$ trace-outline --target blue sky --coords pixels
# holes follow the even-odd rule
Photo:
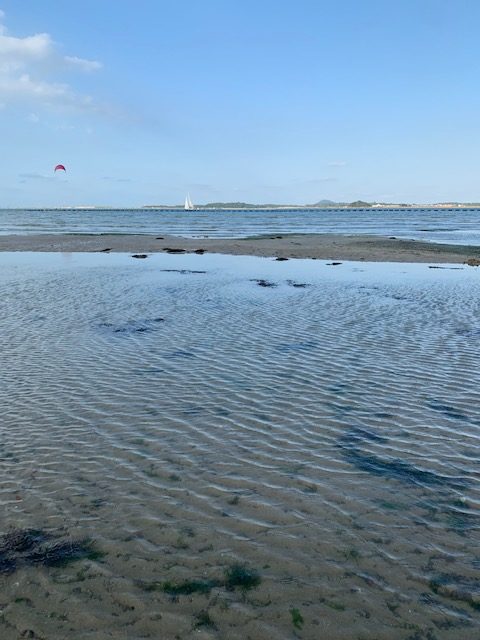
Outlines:
[[[157,203],[181,203],[188,190],[194,202],[229,201],[308,203],[323,199],[433,202],[449,200],[480,201],[480,92],[478,80],[480,3],[475,0],[180,0],[84,0],[75,3],[62,0],[0,0],[0,207],[98,204],[130,206]],[[67,165],[67,176],[52,175],[57,162]]]

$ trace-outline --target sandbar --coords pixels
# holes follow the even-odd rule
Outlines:
[[[480,246],[443,244],[390,237],[361,235],[313,234],[276,234],[242,238],[187,238],[162,234],[156,235],[108,234],[65,234],[9,235],[0,236],[0,251],[69,252],[115,252],[145,254],[171,251],[181,253],[203,252],[236,255],[247,255],[265,257],[364,261],[383,262],[436,263],[463,263],[470,258],[480,258]]]

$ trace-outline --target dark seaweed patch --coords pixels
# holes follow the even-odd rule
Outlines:
[[[54,567],[65,566],[72,562],[83,559],[97,560],[104,555],[94,548],[93,542],[88,539],[75,540],[71,539],[67,540],[60,538],[58,534],[31,529],[15,529],[0,537],[0,574],[8,574],[12,573],[22,566],[41,566]]]
[[[52,543],[46,544],[40,548],[35,550],[26,557],[27,562],[34,565],[41,565],[49,567],[62,567],[79,560],[86,559],[95,560],[100,558],[103,554],[94,550],[91,540],[85,539],[83,540],[56,541]]]
[[[21,553],[29,550],[33,547],[46,541],[49,537],[47,534],[39,530],[29,529],[15,529],[0,537],[0,555],[13,552]]]
[[[432,486],[438,485],[456,488],[463,488],[469,484],[465,478],[444,476],[428,470],[421,469],[410,463],[397,458],[386,457],[381,458],[369,452],[364,451],[360,448],[363,442],[386,442],[385,438],[365,428],[354,427],[347,432],[340,441],[338,446],[342,449],[345,457],[348,462],[363,471],[379,476],[392,478],[408,484],[416,484]]]
[[[451,418],[464,421],[470,421],[470,418],[469,418],[454,407],[433,401],[428,403],[427,406],[432,409],[441,413]]]
[[[261,583],[261,578],[258,572],[254,569],[249,568],[244,564],[234,564],[225,570],[225,576],[224,580],[210,579],[199,579],[185,580],[181,582],[160,581],[148,582],[142,582],[138,585],[146,591],[161,591],[175,598],[182,595],[203,594],[207,595],[215,588],[223,588],[232,591],[238,588],[245,591],[255,588]]]
[[[0,557],[0,574],[7,575],[15,572],[17,568],[17,563],[15,558],[9,557]]]
[[[287,280],[287,284],[292,287],[297,288],[305,288],[311,286],[310,284],[304,283],[298,283],[296,282],[291,280]]]
[[[452,270],[463,270],[463,267],[446,267],[435,265],[431,265],[427,268],[431,269],[435,269]]]
[[[228,590],[232,590],[239,588],[244,591],[257,587],[261,581],[261,577],[255,569],[251,569],[243,564],[234,564],[225,571],[225,585]]]
[[[346,460],[361,470],[380,476],[393,478],[409,484],[432,485],[445,485],[457,488],[464,488],[467,484],[466,479],[448,477],[426,470],[421,469],[409,463],[397,458],[386,459],[382,459],[372,454],[362,452],[353,448],[345,448],[345,454]]]
[[[480,328],[473,328],[471,329],[459,329],[455,331],[455,334],[467,337],[480,337]]]
[[[276,346],[274,349],[282,353],[294,351],[293,352],[299,351],[303,351],[315,348],[318,346],[318,343],[314,341],[302,341],[304,342],[288,343],[282,343]]]
[[[436,575],[430,579],[429,585],[431,590],[436,594],[450,599],[464,602],[472,607],[475,611],[480,611],[480,582],[478,579],[470,578],[456,574],[441,573]]]
[[[201,270],[176,269],[162,269],[159,271],[164,272],[170,273],[189,274],[204,274],[208,272]]]
[[[209,594],[212,589],[221,585],[220,581],[212,580],[186,580],[179,583],[173,583],[169,581],[163,582],[156,582],[146,583],[142,585],[143,589],[147,591],[162,591],[172,596],[189,595],[196,593],[205,594]]]
[[[301,615],[300,611],[296,608],[291,608],[290,611],[293,626],[296,628],[301,630],[303,626],[304,622],[303,616]]]
[[[268,281],[264,279],[252,279],[249,281],[254,282],[258,285],[258,286],[266,288],[276,287],[279,286],[275,283]]]
[[[164,318],[158,317],[157,318],[134,321],[129,321],[123,324],[118,325],[108,322],[103,322],[98,325],[102,329],[106,329],[115,334],[126,334],[147,333],[155,330],[157,324],[164,321]]]

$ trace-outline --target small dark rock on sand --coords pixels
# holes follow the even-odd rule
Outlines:
[[[335,266],[340,265],[343,263],[341,262],[330,262],[332,263],[327,263],[327,266]]]
[[[113,249],[111,248],[107,248],[99,250],[99,252],[109,252]]]
[[[133,253],[132,258],[140,259],[144,259],[148,257],[147,254],[134,254]]]
[[[278,257],[277,256],[276,261],[286,261],[289,259],[285,257]]]
[[[164,248],[163,251],[165,251],[168,253],[174,254],[185,253],[186,251],[185,249],[177,248]]]
[[[199,255],[203,255],[206,251],[205,249],[198,249],[194,251],[194,253]]]

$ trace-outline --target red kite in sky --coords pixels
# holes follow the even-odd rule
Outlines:
[[[55,166],[54,171],[55,172],[59,170],[66,172],[66,169],[64,165],[60,164],[59,164]]]

